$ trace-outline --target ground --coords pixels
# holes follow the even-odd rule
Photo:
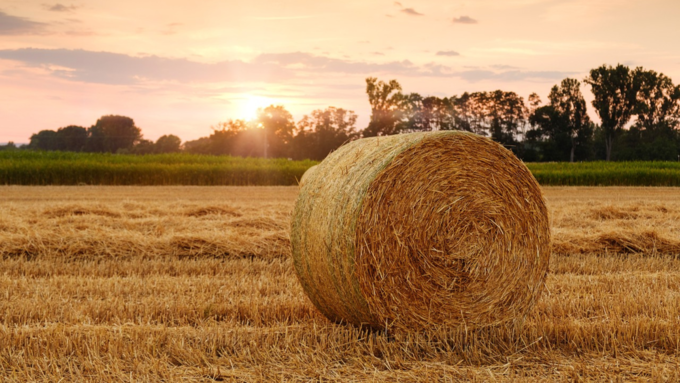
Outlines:
[[[405,381],[629,380],[678,381],[680,375],[680,188],[543,188],[551,216],[553,251],[546,291],[524,324],[479,330],[439,329],[423,334],[386,336],[328,322],[308,301],[297,281],[291,262],[288,235],[290,214],[297,194],[297,187],[0,187],[0,381],[90,380],[95,381]]]

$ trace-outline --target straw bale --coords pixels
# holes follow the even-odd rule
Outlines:
[[[432,132],[361,139],[347,144],[327,157],[302,184],[293,215],[291,237],[293,261],[300,282],[313,304],[331,320],[379,329],[417,330],[437,326],[458,326],[479,327],[523,319],[543,290],[550,254],[550,233],[547,209],[539,185],[524,164],[505,148],[487,138],[464,132]]]
[[[307,170],[303,175],[300,180],[299,185],[302,186],[305,182],[308,178],[309,179],[316,169],[318,165],[314,165],[308,169]]]

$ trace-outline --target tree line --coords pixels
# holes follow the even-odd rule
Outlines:
[[[592,90],[592,106],[602,122],[597,125],[589,118],[580,80],[568,77],[552,87],[545,104],[535,92],[526,99],[511,91],[469,92],[449,97],[423,96],[417,93],[404,93],[397,79],[385,82],[373,77],[366,78],[366,91],[371,109],[369,125],[363,129],[356,128],[357,115],[353,111],[334,107],[315,110],[296,122],[284,106],[274,105],[258,110],[256,119],[250,121],[235,119],[213,126],[209,136],[182,143],[179,137],[172,135],[161,136],[156,142],[143,139],[141,131],[131,118],[123,116],[103,116],[91,127],[68,126],[57,130],[44,130],[32,136],[27,149],[145,154],[176,152],[253,157],[280,157],[321,160],[344,143],[357,138],[422,131],[461,130],[487,136],[508,148],[524,161],[654,160],[678,160],[680,151],[680,85],[676,86],[668,76],[639,67],[633,69],[621,64],[614,67],[605,65],[591,70],[583,81]]]

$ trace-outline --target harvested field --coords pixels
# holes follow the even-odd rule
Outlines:
[[[288,234],[290,215],[298,187],[13,187],[0,187],[0,381],[56,381],[60,379],[104,381],[352,381],[408,381],[625,380],[678,381],[680,373],[680,190],[672,188],[545,188],[554,240],[547,289],[522,327],[497,327],[471,331],[465,327],[408,335],[361,332],[352,327],[330,324],[309,302],[298,283],[291,263]]]

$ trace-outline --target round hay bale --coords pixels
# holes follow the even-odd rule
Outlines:
[[[312,173],[314,172],[318,165],[315,165],[307,169],[300,179],[299,186],[302,186],[308,178],[310,178]]]
[[[489,139],[468,132],[417,133],[361,139],[343,146],[318,165],[302,185],[293,215],[291,238],[294,265],[301,284],[314,305],[331,320],[379,329],[419,330],[437,326],[453,326],[481,327],[524,318],[543,290],[550,256],[550,235],[547,209],[539,185],[526,166],[509,151]]]

